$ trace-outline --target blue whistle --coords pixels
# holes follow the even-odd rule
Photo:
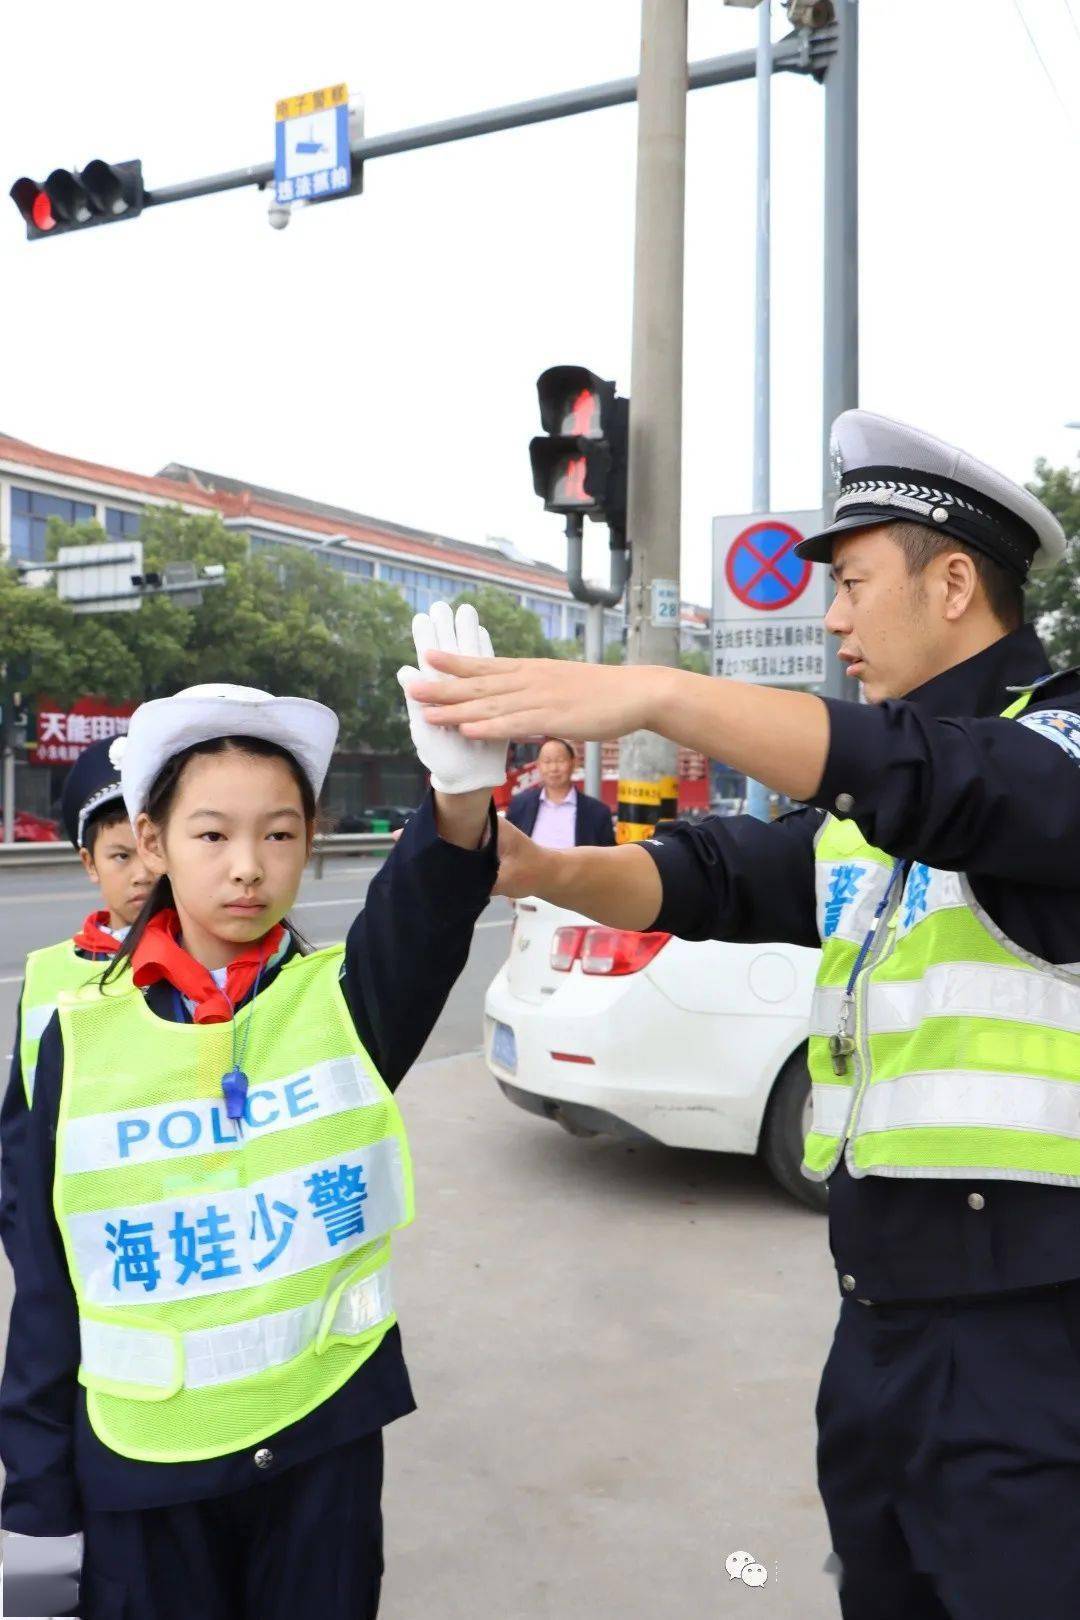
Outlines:
[[[221,1083],[226,1106],[227,1117],[234,1121],[242,1118],[247,1097],[249,1081],[245,1072],[238,1068],[234,1068],[223,1075]]]

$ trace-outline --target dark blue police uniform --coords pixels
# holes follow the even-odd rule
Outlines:
[[[1027,1182],[852,1178],[841,1160],[829,1181],[829,1236],[844,1302],[818,1399],[819,1479],[836,1551],[844,1567],[843,1613],[862,1620],[1019,1620],[1029,1614],[1059,1620],[1080,1612],[1080,1189]],[[896,857],[968,873],[977,901],[1010,939],[1052,964],[1080,964],[1080,759],[1030,726],[997,718],[1021,688],[1038,682],[1025,719],[1043,712],[1080,716],[1080,672],[1053,676],[1035,632],[1026,626],[899,700],[869,706],[829,701],[831,739],[825,773],[812,805],[769,825],[743,816],[678,827],[645,844],[663,879],[663,904],[654,926],[686,938],[817,945],[813,844],[825,811],[849,813],[870,843]]]
[[[381,1534],[382,1427],[415,1408],[397,1325],[351,1379],[315,1411],[249,1450],[201,1461],[163,1465],[124,1458],[100,1443],[88,1422],[84,1390],[75,1382],[79,1358],[78,1313],[52,1205],[55,1139],[64,1052],[55,1016],[43,1036],[22,1155],[15,1235],[18,1279],[0,1395],[4,1464],[3,1521],[11,1532],[51,1536],[86,1530],[83,1588],[84,1616],[112,1620],[231,1620],[242,1613],[274,1618],[345,1611],[363,1620],[376,1614],[382,1567]],[[430,795],[367,890],[366,904],[347,932],[343,988],[358,1035],[392,1091],[416,1059],[468,957],[473,926],[488,900],[496,873],[495,832],[482,850],[466,851],[439,839]],[[172,988],[161,982],[146,991],[149,1006],[165,1021],[178,1016]],[[350,1525],[349,1538],[320,1532],[342,1514]]]

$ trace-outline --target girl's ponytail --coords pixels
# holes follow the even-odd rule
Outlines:
[[[173,906],[173,895],[170,879],[163,875],[157,879],[135,921],[131,926],[121,945],[120,950],[112,957],[98,982],[103,992],[120,973],[123,967],[131,958],[149,923],[156,914]]]

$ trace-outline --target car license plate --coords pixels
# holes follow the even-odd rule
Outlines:
[[[512,1073],[516,1073],[517,1061],[515,1034],[510,1027],[501,1022],[496,1022],[494,1028],[491,1053],[493,1062]]]

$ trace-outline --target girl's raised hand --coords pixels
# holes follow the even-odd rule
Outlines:
[[[430,773],[432,787],[439,793],[458,794],[499,786],[506,778],[506,747],[504,742],[473,740],[455,730],[433,725],[414,695],[419,682],[427,688],[454,684],[449,675],[433,675],[433,657],[439,653],[465,656],[469,662],[485,669],[495,663],[490,637],[479,621],[476,608],[465,603],[454,613],[446,602],[435,602],[429,614],[417,614],[411,623],[418,666],[399,669],[397,677],[405,696],[412,739],[418,756]]]

